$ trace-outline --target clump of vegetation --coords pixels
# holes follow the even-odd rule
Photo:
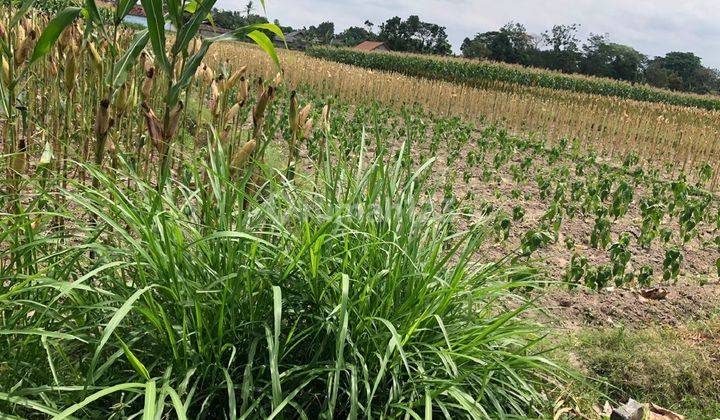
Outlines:
[[[198,41],[194,34],[214,2],[202,2],[194,11],[180,10],[178,3],[143,1],[149,28],[135,34],[119,26],[133,2],[120,2],[111,23],[99,14],[91,0],[82,7],[68,7],[49,20],[29,9],[3,9],[2,19],[12,20],[2,53],[22,51],[22,56],[3,56],[8,68],[2,87],[6,116],[2,166],[11,175],[0,197],[0,410],[8,415],[100,418],[157,417],[395,417],[403,415],[489,418],[540,416],[549,404],[544,394],[563,374],[537,346],[543,331],[519,317],[529,306],[516,292],[534,286],[529,270],[518,264],[478,264],[472,255],[492,229],[477,223],[460,230],[455,224],[456,204],[437,210],[427,193],[433,159],[412,166],[410,141],[396,153],[383,146],[383,124],[368,126],[377,135],[371,156],[362,125],[347,132],[334,129],[345,116],[332,117],[332,110],[284,87],[283,77],[250,79],[247,68],[209,65],[204,59],[212,43],[247,35],[276,59],[264,31],[277,31],[272,25],[244,27],[226,36]],[[178,32],[170,44],[164,33],[165,12]],[[513,310],[503,305],[516,300]]]

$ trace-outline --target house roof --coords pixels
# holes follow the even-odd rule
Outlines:
[[[214,26],[205,24],[201,24],[199,29],[204,32],[219,34],[224,34],[230,32],[228,29],[217,27],[219,26]]]
[[[304,31],[298,30],[285,34],[285,38],[286,42],[294,42],[297,38],[302,37],[306,36],[305,35]]]
[[[354,49],[364,51],[373,51],[380,47],[384,45],[384,42],[365,41],[355,47],[354,48]]]

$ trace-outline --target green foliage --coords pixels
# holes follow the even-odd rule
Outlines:
[[[480,225],[455,234],[452,215],[424,206],[422,195],[429,165],[417,170],[401,169],[402,156],[388,163],[383,152],[360,173],[356,158],[320,168],[318,184],[306,179],[307,190],[273,177],[260,193],[248,194],[249,179],[232,179],[221,148],[202,167],[187,163],[188,179],[179,178],[160,193],[125,166],[111,175],[89,166],[98,188],[75,182],[58,194],[78,205],[58,216],[79,229],[75,236],[83,246],[67,248],[60,239],[27,243],[13,250],[24,255],[12,269],[1,273],[8,283],[0,286],[2,358],[8,368],[0,380],[1,411],[23,417],[39,412],[89,418],[126,417],[177,412],[180,417],[229,416],[374,417],[424,413],[477,418],[538,417],[544,402],[541,385],[557,371],[534,346],[540,330],[517,317],[526,307],[508,312],[500,307],[501,297],[516,299],[511,290],[531,287],[532,277],[517,281],[524,268],[472,264],[471,257],[487,232]],[[41,214],[40,226],[47,226],[57,214]],[[274,169],[259,164],[257,173],[272,174]],[[115,182],[116,177],[132,179],[132,187]],[[98,226],[87,225],[87,214],[95,215]],[[37,269],[32,280],[24,274]]]
[[[512,222],[510,218],[507,214],[503,212],[499,212],[496,216],[494,223],[494,228],[499,241],[504,241],[508,239]]]
[[[602,209],[598,212],[591,235],[590,243],[592,247],[600,249],[605,249],[611,240],[611,223],[607,216],[607,210]]]
[[[618,287],[631,282],[633,278],[632,273],[626,273],[627,264],[631,261],[632,254],[629,249],[630,243],[630,234],[624,233],[620,238],[618,242],[612,245],[609,250],[609,253],[612,264],[612,273],[615,283]]]
[[[381,25],[379,34],[377,39],[385,42],[391,50],[418,53],[445,55],[449,55],[452,51],[445,28],[436,24],[421,21],[418,16],[414,15],[405,20],[397,16],[390,19]]]
[[[684,260],[683,252],[677,247],[672,247],[666,251],[665,256],[663,260],[663,278],[665,282],[672,280],[677,281],[681,266]]]
[[[552,233],[542,230],[537,230],[530,230],[522,237],[520,249],[521,251],[521,256],[528,257],[532,255],[535,252],[543,248],[553,241],[554,237]]]
[[[591,288],[599,291],[609,285],[613,278],[613,267],[609,265],[600,265],[602,266],[592,267],[588,270],[586,278],[586,285]]]
[[[481,58],[510,63],[526,65],[530,64],[530,56],[533,51],[532,39],[527,33],[526,29],[523,25],[511,22],[504,26],[498,31],[487,32],[479,34],[472,39],[466,38],[461,46],[461,50],[465,58]]]
[[[641,267],[639,273],[637,277],[638,284],[644,287],[647,287],[651,285],[653,280],[654,272],[653,268],[646,265]]]
[[[696,229],[699,223],[703,221],[705,217],[705,213],[710,203],[709,199],[702,198],[700,199],[685,200],[684,207],[680,212],[679,220],[680,224],[680,232],[683,242],[686,243],[692,239],[697,234]]]
[[[628,211],[633,199],[633,188],[623,179],[613,193],[612,203],[610,209],[610,215],[616,219],[617,219],[625,215]]]
[[[644,248],[648,248],[654,239],[660,234],[659,229],[664,213],[664,208],[657,198],[643,198],[640,203],[640,209],[642,217],[642,225],[639,240],[640,245]]]
[[[572,287],[574,287],[578,284],[580,284],[582,280],[586,275],[588,273],[589,265],[587,257],[583,256],[579,254],[575,253],[571,259],[570,266],[565,275],[564,280],[566,282]]]
[[[525,210],[522,206],[518,205],[518,206],[513,207],[512,214],[513,221],[518,222],[522,221],[524,219],[525,215]]]
[[[310,56],[371,69],[399,73],[410,76],[421,77],[434,80],[442,80],[466,85],[482,87],[490,81],[494,81],[527,86],[533,86],[650,102],[702,108],[713,110],[720,110],[720,100],[709,97],[681,94],[642,85],[636,85],[621,81],[569,75],[536,69],[526,68],[497,63],[454,59],[444,59],[415,55],[379,53],[369,53],[339,48],[314,47],[306,51]]]

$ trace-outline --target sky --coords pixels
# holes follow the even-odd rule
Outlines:
[[[720,0],[554,0],[548,1],[528,0],[278,0],[266,0],[268,17],[271,21],[278,18],[282,25],[298,28],[317,24],[327,20],[335,22],[337,33],[350,26],[362,26],[366,19],[378,25],[395,15],[404,18],[410,15],[419,15],[422,20],[445,26],[455,52],[459,54],[459,47],[465,37],[471,37],[478,33],[497,29],[510,21],[523,23],[531,34],[539,34],[557,24],[582,24],[579,34],[583,41],[589,33],[610,34],[611,41],[632,46],[651,57],[671,51],[691,51],[702,57],[704,66],[720,68]],[[242,10],[248,0],[219,0],[216,6],[229,10]],[[262,13],[260,2],[256,0],[256,12]]]

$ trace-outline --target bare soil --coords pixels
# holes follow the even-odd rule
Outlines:
[[[703,285],[686,283],[661,287],[662,292],[667,292],[667,296],[661,299],[645,298],[642,291],[625,288],[604,290],[599,292],[586,289],[567,290],[553,288],[537,296],[537,304],[545,312],[534,312],[533,317],[562,329],[575,330],[586,326],[597,327],[612,327],[623,326],[631,328],[641,328],[649,326],[677,326],[691,322],[715,319],[720,313],[720,282]]]
[[[651,325],[678,325],[691,321],[711,319],[720,313],[720,283],[715,262],[720,256],[720,252],[714,241],[720,233],[713,224],[705,223],[699,225],[696,237],[684,244],[679,238],[680,225],[678,220],[666,215],[661,226],[674,232],[672,241],[666,244],[657,238],[648,249],[641,248],[636,241],[642,225],[642,218],[639,206],[641,198],[653,195],[649,185],[638,182],[635,186],[633,201],[626,215],[612,222],[612,243],[618,240],[621,234],[627,232],[634,236],[631,247],[632,258],[626,270],[634,271],[643,266],[651,266],[654,271],[653,285],[668,293],[661,299],[649,299],[642,296],[638,285],[633,283],[620,288],[612,287],[598,292],[581,286],[571,291],[565,286],[551,286],[536,296],[538,307],[544,308],[545,313],[533,315],[560,328],[576,329],[586,326],[624,326],[640,328]],[[575,163],[565,157],[551,164],[536,157],[525,181],[516,183],[510,167],[519,165],[531,152],[517,150],[509,162],[494,170],[491,181],[483,180],[478,165],[468,165],[468,155],[482,132],[475,131],[467,144],[460,144],[449,141],[432,154],[429,145],[421,143],[411,149],[415,165],[422,164],[421,159],[431,155],[437,159],[433,169],[432,182],[436,188],[432,199],[440,206],[445,198],[442,187],[450,178],[454,195],[459,199],[464,209],[473,208],[473,215],[458,220],[459,229],[466,228],[471,223],[481,222],[492,223],[492,216],[482,216],[481,209],[489,203],[498,211],[511,214],[514,207],[520,205],[525,211],[525,216],[521,221],[513,222],[508,239],[491,237],[477,253],[478,260],[485,262],[496,261],[517,251],[523,235],[529,230],[537,227],[551,203],[551,199],[541,199],[535,174],[560,165],[569,165],[572,173]],[[537,252],[528,263],[541,269],[541,273],[550,281],[562,281],[574,253],[585,256],[591,265],[596,266],[610,263],[609,250],[592,248],[590,238],[596,216],[580,214],[572,218],[564,217],[557,240]],[[682,249],[684,259],[679,278],[674,282],[664,282],[662,276],[665,250],[674,244]],[[718,196],[714,195],[711,212],[718,212]],[[599,163],[613,164],[613,159],[600,157]],[[490,163],[494,153],[491,149],[486,155],[485,161]],[[570,251],[565,244],[568,239],[576,244]],[[471,174],[466,183],[462,175],[467,171]],[[398,141],[392,152],[397,153],[401,145]],[[653,162],[644,162],[644,168],[653,167]],[[673,177],[665,176],[662,181],[672,181]],[[464,199],[470,193],[472,198]]]

